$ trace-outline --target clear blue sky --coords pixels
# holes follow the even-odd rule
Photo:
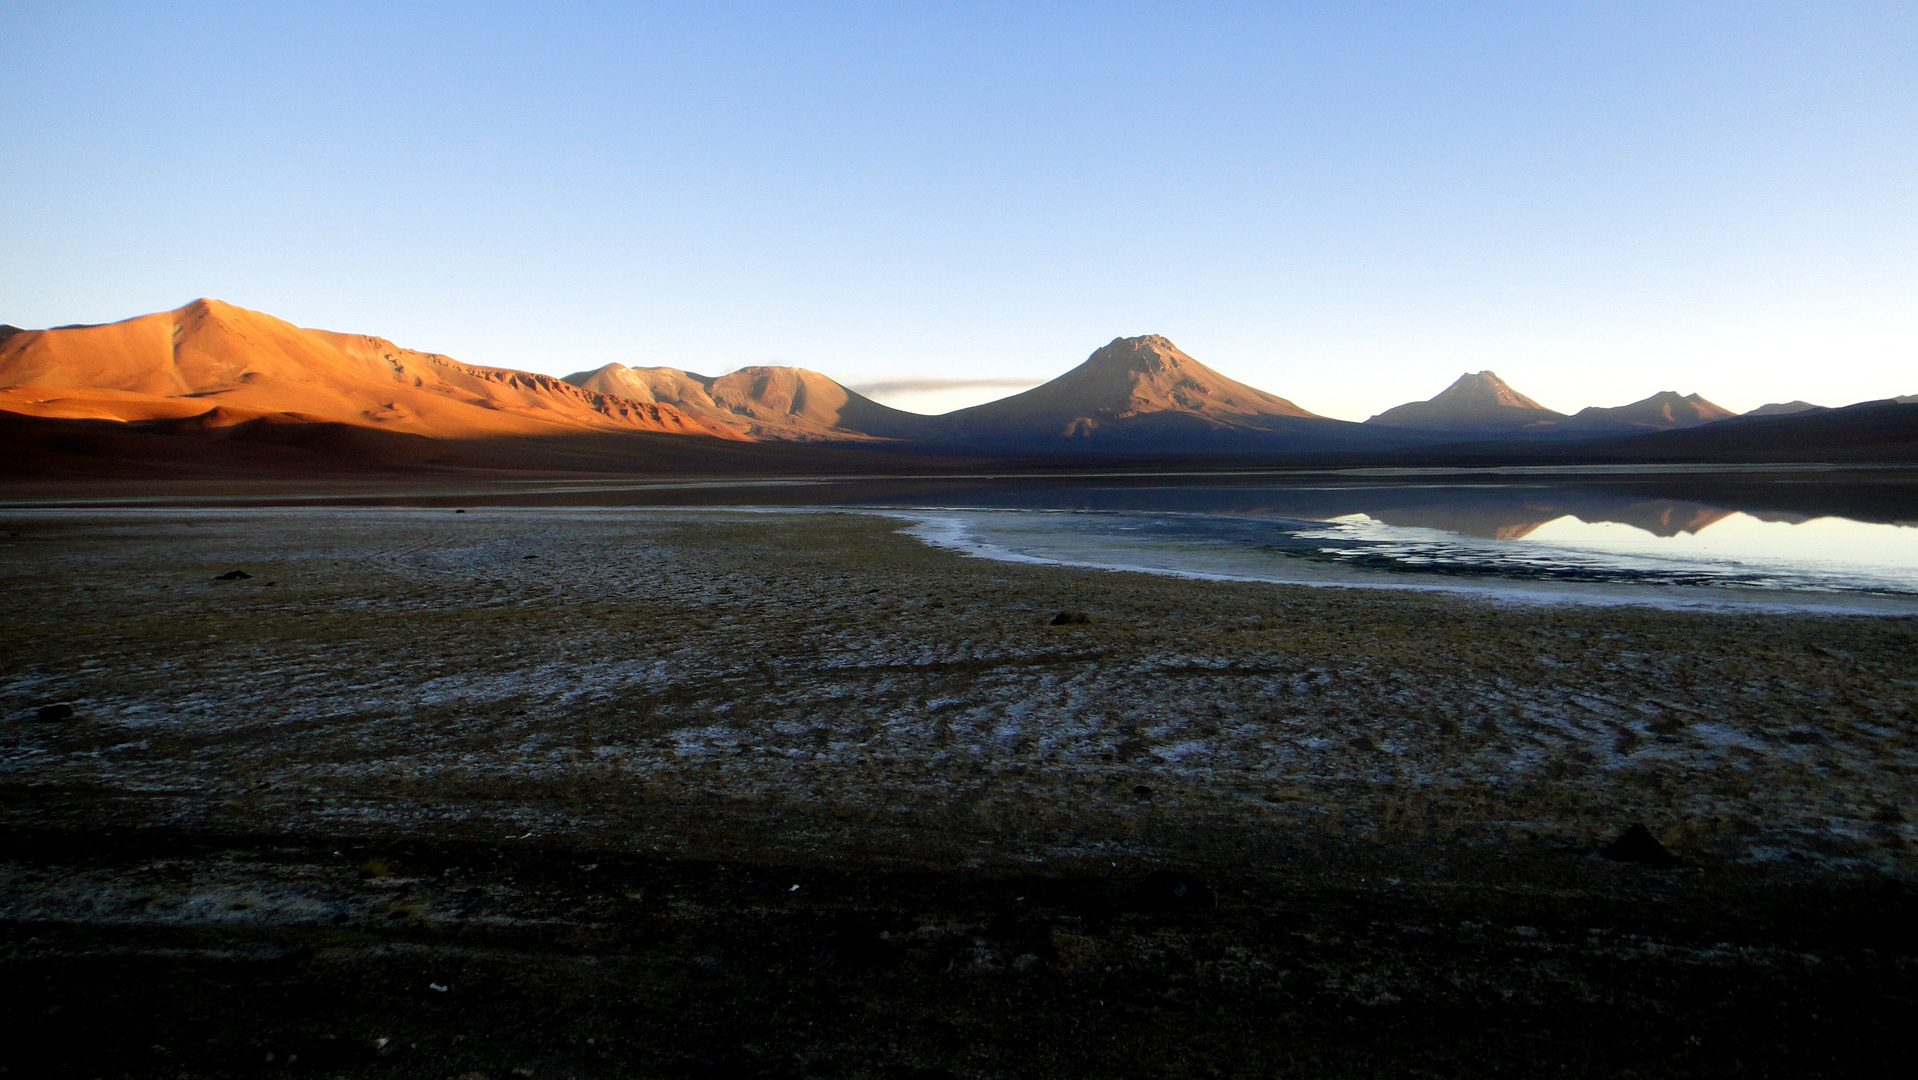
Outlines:
[[[1661,389],[1698,391],[1735,409],[1798,396],[1829,404],[1918,391],[1918,4],[1121,4],[105,5],[11,1],[0,6],[0,320],[28,326],[121,318],[211,295],[312,326],[368,332],[476,362],[562,373],[615,361],[717,372],[756,362],[803,364],[853,383],[895,378],[1050,378],[1116,335],[1161,332],[1224,373],[1348,419],[1436,392],[1462,371],[1489,367],[1549,406],[1615,405]]]

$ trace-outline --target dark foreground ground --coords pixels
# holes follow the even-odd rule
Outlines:
[[[982,562],[927,548],[869,516],[474,511],[22,512],[5,521],[0,813],[0,1064],[19,1076],[719,1077],[1868,1076],[1903,1071],[1918,984],[1912,845],[1918,633],[1910,619],[1762,616],[1505,606],[1448,598],[1199,582]],[[1675,853],[1669,864],[1608,861],[1599,850],[1638,821]]]
[[[1719,875],[1563,864],[1510,867],[1505,881],[1403,888],[1381,880],[1193,873],[1087,876],[896,873],[637,857],[625,852],[547,846],[135,833],[96,837],[14,834],[7,855],[19,866],[122,875],[157,893],[184,889],[215,867],[244,877],[251,892],[298,893],[318,901],[309,919],[87,922],[19,918],[6,927],[7,1057],[17,1075],[692,1076],[1891,1076],[1909,1053],[1916,904],[1907,889],[1879,880],[1773,886]],[[357,867],[380,857],[391,876],[365,879]]]

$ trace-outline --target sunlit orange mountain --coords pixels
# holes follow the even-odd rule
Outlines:
[[[849,389],[821,373],[794,367],[752,366],[715,378],[668,367],[632,368],[616,363],[564,377],[568,383],[626,400],[666,405],[711,426],[730,428],[749,438],[785,441],[841,441],[874,438],[922,438],[930,432],[928,417],[886,407]]]
[[[0,410],[38,417],[140,421],[195,419],[202,427],[262,421],[293,423],[329,422],[444,439],[468,440],[599,431],[650,431],[745,439],[738,429],[691,416],[667,404],[636,401],[576,386],[546,375],[464,364],[440,355],[404,349],[382,338],[301,328],[266,314],[203,298],[174,310],[107,324],[12,332],[0,341]]]

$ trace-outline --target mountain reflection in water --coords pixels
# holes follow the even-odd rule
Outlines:
[[[1282,580],[1448,579],[1453,585],[1550,584],[1918,597],[1918,487],[1902,474],[1863,478],[1847,486],[1822,473],[1770,478],[1626,476],[1588,482],[1497,476],[1458,478],[1214,478],[995,484],[867,501],[945,513],[947,528],[963,530],[973,551],[1044,560]]]
[[[1546,524],[1570,516],[1589,524],[1610,523],[1625,524],[1662,538],[1697,533],[1739,511],[1731,509],[1673,500],[1609,502],[1595,497],[1552,502],[1527,501],[1519,505],[1502,505],[1496,500],[1463,500],[1461,504],[1442,506],[1391,507],[1379,506],[1359,512],[1393,526],[1434,529],[1476,538],[1506,540],[1524,539]],[[1806,519],[1799,515],[1773,515],[1760,520]]]
[[[1545,525],[1569,516],[1587,524],[1624,524],[1661,538],[1698,533],[1741,512],[1763,522],[1799,524],[1821,516],[1786,511],[1755,509],[1744,510],[1671,499],[1627,500],[1588,494],[1549,501],[1529,501],[1517,506],[1500,505],[1496,500],[1462,498],[1450,506],[1380,507],[1362,512],[1391,525],[1436,529],[1484,539],[1515,540],[1524,538]]]

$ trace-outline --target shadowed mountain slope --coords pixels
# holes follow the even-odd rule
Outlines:
[[[0,486],[120,481],[142,483],[194,480],[298,481],[322,476],[408,476],[423,482],[444,482],[455,476],[555,477],[606,474],[684,477],[874,474],[896,469],[919,471],[977,466],[951,455],[912,455],[853,446],[726,439],[651,431],[587,431],[556,435],[508,436],[474,440],[435,439],[391,430],[331,422],[259,418],[213,426],[194,416],[179,420],[121,421],[38,417],[0,410]]]
[[[1566,418],[1565,414],[1549,409],[1512,388],[1490,370],[1463,374],[1452,385],[1428,401],[1404,403],[1367,419],[1367,425],[1436,431],[1481,433],[1486,434],[1548,430]]]
[[[1588,440],[1580,443],[1595,459],[1748,462],[1782,461],[1879,462],[1918,462],[1918,402],[1904,404],[1894,399],[1771,417],[1757,417],[1621,438]]]
[[[671,368],[632,368],[616,363],[566,376],[565,382],[601,393],[634,401],[667,405],[706,424],[732,428],[751,438],[787,441],[841,441],[877,438],[923,438],[929,431],[929,418],[884,406],[849,389],[821,373],[794,367],[752,366],[715,378]]]
[[[1918,402],[1904,404],[1893,399],[1768,417],[1741,416],[1687,428],[1616,435],[1552,439],[1515,439],[1508,436],[1411,448],[1389,459],[1394,464],[1515,465],[1714,463],[1918,463]],[[1379,454],[1374,463],[1387,463],[1389,457]]]
[[[0,410],[47,418],[166,422],[195,418],[204,425],[221,426],[259,420],[288,423],[336,423],[446,439],[542,436],[584,431],[651,431],[743,439],[736,430],[696,420],[667,405],[636,402],[577,387],[550,376],[463,364],[444,356],[401,348],[382,338],[304,329],[266,314],[203,298],[177,309],[109,324],[16,332],[0,341]]]

